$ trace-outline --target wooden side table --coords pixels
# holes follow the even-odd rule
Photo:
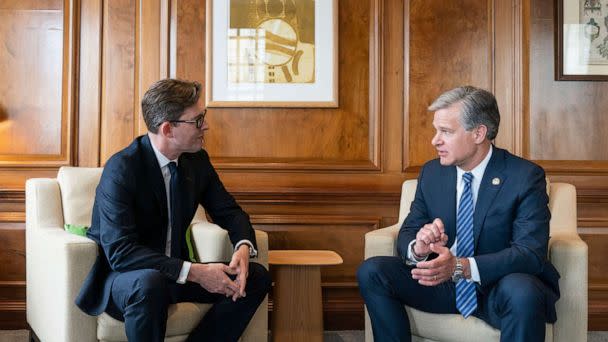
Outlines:
[[[343,262],[342,257],[333,251],[319,250],[269,250],[268,255],[269,264],[273,266],[275,287],[273,294],[273,310],[271,328],[273,341],[307,342],[312,341],[323,341],[323,323],[320,267],[327,265],[337,265]]]

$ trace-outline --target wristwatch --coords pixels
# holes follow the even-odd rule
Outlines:
[[[462,263],[460,258],[456,258],[456,266],[454,272],[452,276],[452,281],[455,283],[459,282],[460,280],[465,279],[464,271]]]

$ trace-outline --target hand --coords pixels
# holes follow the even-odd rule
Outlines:
[[[436,218],[433,222],[425,225],[420,229],[416,235],[416,239],[414,247],[414,251],[417,256],[424,257],[428,256],[431,253],[430,244],[434,243],[440,246],[446,246],[449,237],[445,234],[445,230],[444,225],[441,219]]]
[[[229,266],[236,271],[237,277],[234,282],[238,285],[238,292],[234,293],[232,297],[233,301],[235,301],[240,297],[246,297],[245,289],[247,280],[249,263],[249,254],[250,256],[249,246],[246,244],[241,244],[238,249],[233,255]]]
[[[418,280],[419,284],[427,286],[435,286],[447,280],[451,280],[451,277],[454,272],[456,265],[456,258],[447,247],[432,243],[430,245],[430,250],[438,254],[438,257],[429,261],[418,262],[416,268],[412,269],[412,278]]]
[[[238,285],[227,276],[230,275],[237,275],[237,271],[224,264],[220,263],[203,264],[193,263],[188,274],[187,280],[195,282],[208,291],[212,293],[218,293],[227,296],[232,296],[239,291]]]

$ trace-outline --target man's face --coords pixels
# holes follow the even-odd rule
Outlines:
[[[175,123],[172,128],[173,134],[173,139],[175,147],[180,153],[189,152],[191,153],[200,150],[204,142],[205,131],[209,129],[208,123],[204,120],[201,127],[197,128],[195,123],[187,123],[183,122]],[[178,120],[189,121],[193,121],[199,118],[204,113],[205,109],[200,98],[199,101],[194,105],[185,109],[185,110]]]
[[[475,167],[478,162],[475,157],[478,150],[478,145],[476,141],[480,141],[477,136],[480,133],[475,129],[467,132],[460,122],[460,104],[457,103],[445,108],[436,111],[434,115],[433,125],[436,129],[436,133],[431,142],[433,146],[437,149],[441,165],[448,166],[454,165],[468,171]]]

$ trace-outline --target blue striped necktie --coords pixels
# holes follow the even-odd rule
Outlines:
[[[471,186],[471,182],[473,177],[472,173],[468,172],[463,174],[464,188],[460,200],[457,216],[457,257],[472,257],[474,250],[473,221],[473,214],[474,210]],[[456,307],[466,319],[476,310],[477,306],[476,290],[474,282],[468,282],[462,278],[456,285]]]

